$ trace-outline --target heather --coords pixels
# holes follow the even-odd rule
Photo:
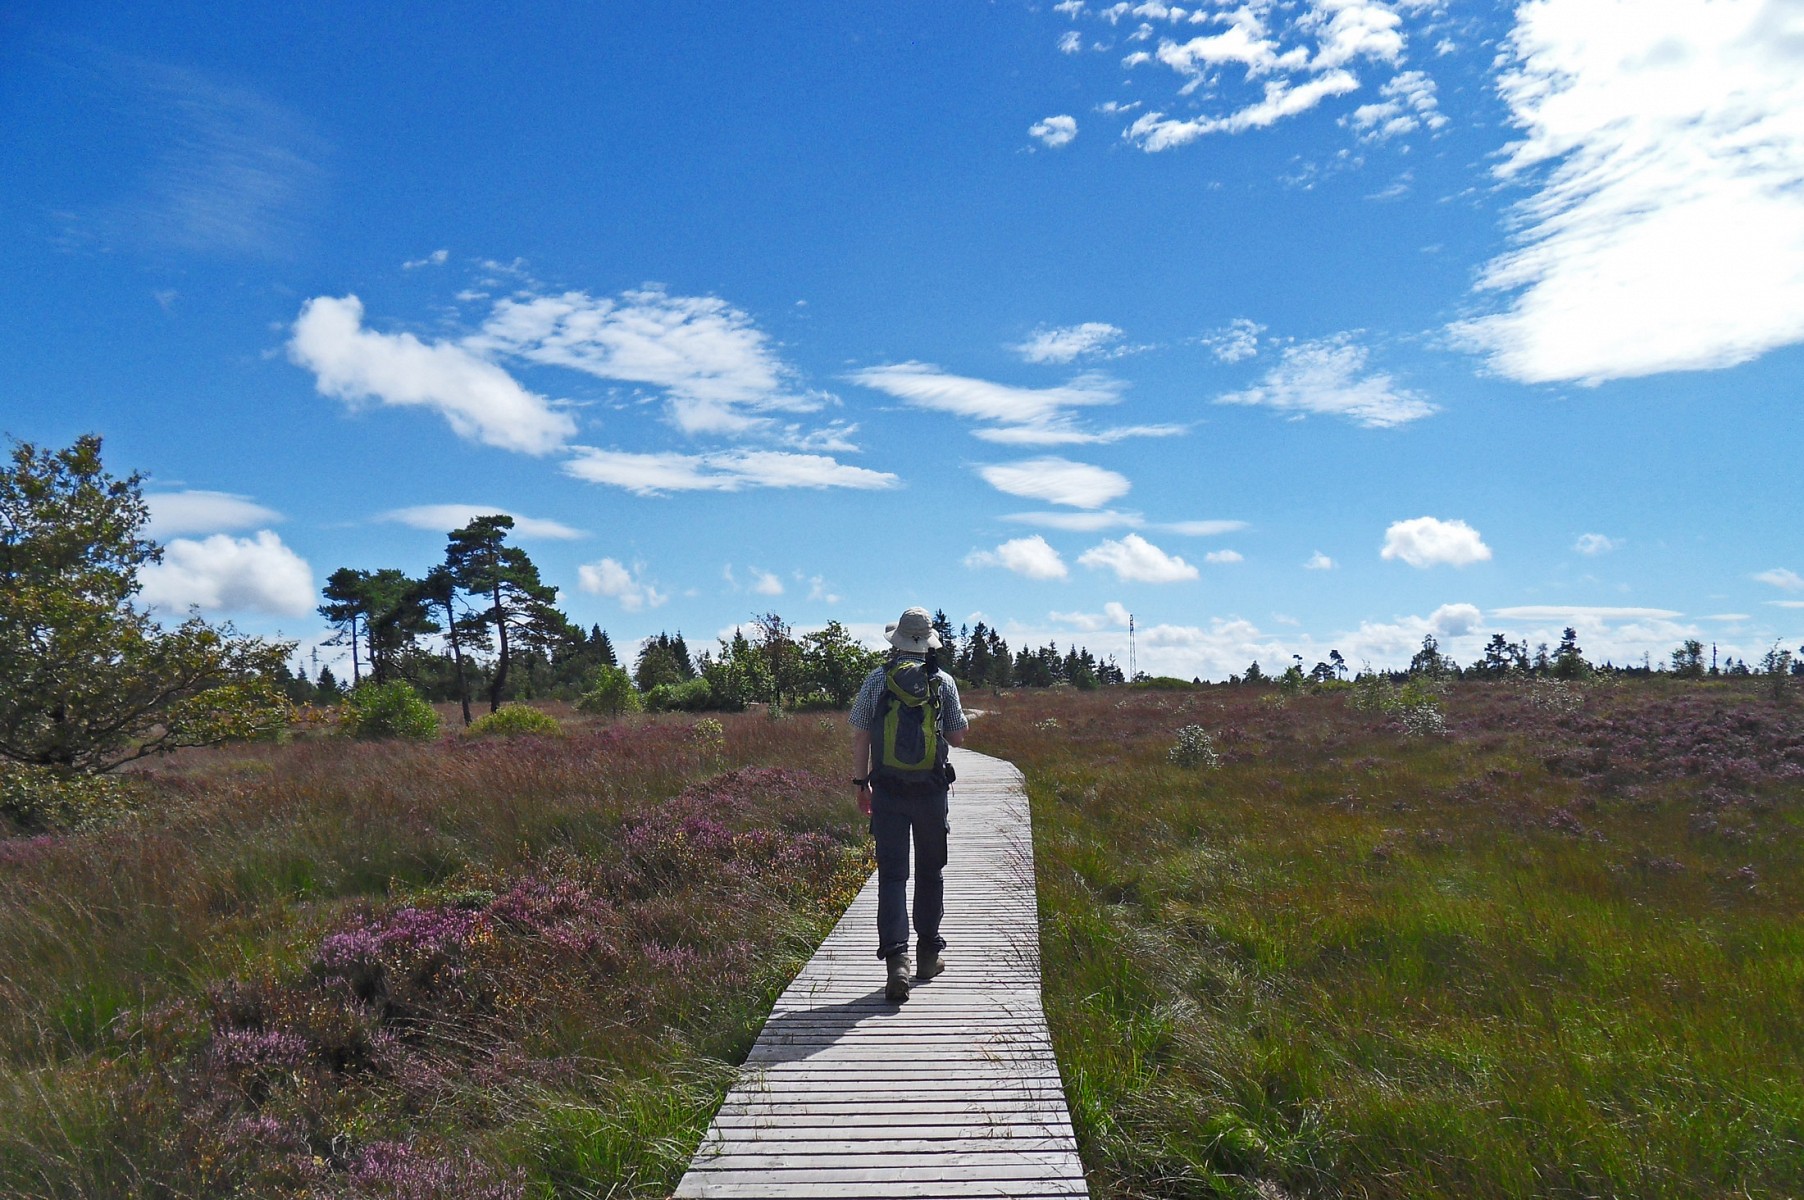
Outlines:
[[[1804,1195],[1804,1027],[1796,1012],[1804,963],[1804,710],[1756,680],[1717,682],[1604,677],[1591,683],[1523,680],[1420,685],[1408,700],[1346,685],[997,694],[970,702],[993,711],[974,726],[973,746],[1015,760],[1027,774],[1034,814],[1047,1006],[1092,1187],[1098,1197],[1340,1195],[1386,1197]]]
[[[176,756],[138,779],[134,813],[94,830],[0,837],[0,1194],[15,1196],[519,1197],[664,1194],[675,1181],[775,997],[868,873],[864,839],[839,779],[842,738],[815,720],[634,718],[608,724],[565,713],[565,735],[359,742],[332,736]]]

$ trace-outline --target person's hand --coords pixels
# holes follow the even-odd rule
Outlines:
[[[857,793],[857,802],[860,813],[866,817],[870,817],[872,810],[872,793],[869,783],[859,786]]]

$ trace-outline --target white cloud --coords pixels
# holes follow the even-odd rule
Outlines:
[[[1456,637],[1468,635],[1479,626],[1482,619],[1481,609],[1469,603],[1456,603],[1439,606],[1429,617],[1429,623],[1437,633],[1445,636]]]
[[[1344,121],[1365,141],[1380,141],[1413,132],[1425,126],[1431,130],[1445,127],[1448,119],[1439,112],[1435,82],[1421,71],[1404,71],[1385,83],[1380,90],[1382,101],[1359,106]]]
[[[1169,555],[1137,534],[1129,533],[1119,540],[1109,539],[1086,551],[1077,559],[1080,564],[1091,568],[1112,570],[1119,580],[1150,583],[1170,583],[1197,579],[1200,571],[1180,557]]]
[[[575,447],[576,455],[562,466],[566,474],[585,481],[616,486],[636,494],[649,496],[681,491],[712,491],[735,492],[756,487],[785,488],[848,488],[860,490],[882,490],[900,485],[896,475],[843,464],[830,456],[774,451],[735,450],[703,454],[643,453]]]
[[[144,499],[149,509],[150,518],[145,527],[145,534],[155,540],[186,534],[220,532],[265,526],[282,519],[280,514],[241,495],[206,490],[190,490],[181,492],[144,494]]]
[[[1439,409],[1415,392],[1399,387],[1389,373],[1365,370],[1368,353],[1345,333],[1328,338],[1286,347],[1279,362],[1252,388],[1217,397],[1218,404],[1271,407],[1283,412],[1342,416],[1366,428],[1396,427],[1433,414]]]
[[[1053,6],[1053,10],[1066,15],[1075,20],[1081,14],[1086,10],[1084,0],[1061,0]]]
[[[1163,112],[1150,112],[1138,118],[1123,135],[1148,152],[1157,152],[1181,146],[1213,133],[1223,132],[1232,134],[1269,127],[1281,120],[1313,109],[1325,99],[1355,91],[1359,86],[1357,78],[1345,70],[1335,70],[1293,86],[1283,81],[1266,82],[1263,99],[1224,117],[1202,117],[1185,120],[1167,118]]]
[[[991,427],[974,431],[978,438],[1003,444],[1046,445],[1109,442],[1137,436],[1167,436],[1183,432],[1185,427],[1169,425],[1120,427],[1092,432],[1077,426],[1069,410],[1118,404],[1126,385],[1099,373],[1084,373],[1061,387],[1027,388],[950,374],[931,364],[910,362],[862,369],[847,376],[850,381],[895,397],[912,406],[992,423]]]
[[[978,473],[993,487],[1007,494],[1085,509],[1098,509],[1128,492],[1132,486],[1125,477],[1107,469],[1054,457],[1047,457],[1006,464],[994,464],[981,467]]]
[[[1080,53],[1082,46],[1082,37],[1077,31],[1067,31],[1059,39],[1057,45],[1060,52],[1070,55]]]
[[[1238,552],[1231,549],[1218,550],[1205,553],[1205,562],[1212,564],[1232,564],[1244,561],[1244,556]]]
[[[1518,7],[1498,87],[1522,136],[1496,171],[1503,180],[1531,179],[1537,189],[1515,212],[1516,245],[1486,265],[1479,288],[1509,295],[1504,309],[1453,324],[1454,338],[1487,355],[1491,368],[1517,381],[1596,383],[1663,372],[1729,367],[1804,338],[1804,27],[1795,4],[1744,0],[1677,0],[1652,6],[1627,0],[1533,0]]]
[[[406,261],[402,264],[403,270],[412,270],[424,267],[442,265],[448,260],[448,249],[440,248],[419,259]]]
[[[1804,591],[1804,577],[1789,569],[1775,568],[1752,575],[1754,580],[1788,591]]]
[[[1490,615],[1496,619],[1508,621],[1544,622],[1580,625],[1608,621],[1637,620],[1671,620],[1684,614],[1674,610],[1643,607],[1553,605],[1527,605],[1505,607],[1491,610]]]
[[[1244,317],[1234,318],[1226,327],[1201,337],[1202,344],[1208,346],[1217,360],[1226,363],[1235,363],[1254,356],[1258,353],[1259,335],[1266,331],[1266,327]]]
[[[1439,565],[1463,566],[1492,558],[1491,549],[1483,542],[1479,532],[1462,520],[1443,520],[1425,516],[1392,523],[1386,531],[1381,557],[1386,560],[1399,559],[1417,569]]]
[[[685,435],[737,435],[777,432],[770,413],[805,413],[819,410],[828,398],[799,391],[794,376],[747,313],[718,298],[672,295],[660,287],[648,286],[613,297],[595,297],[577,290],[554,295],[522,295],[498,302],[479,335],[465,341],[468,348],[490,354],[508,354],[539,364],[562,366],[605,379],[653,386],[666,392],[668,420]]]
[[[750,589],[754,594],[766,596],[778,596],[784,594],[784,586],[780,578],[773,573],[751,566],[750,570],[753,580]]]
[[[1046,118],[1030,127],[1029,134],[1049,148],[1061,148],[1074,140],[1078,132],[1077,123],[1074,117],[1067,115],[1054,115]]]
[[[1804,609],[1804,600],[1776,600],[1763,602],[1770,606],[1788,609]]]
[[[163,562],[145,566],[140,572],[143,601],[152,607],[171,612],[181,612],[192,606],[215,612],[244,612],[296,617],[309,615],[317,604],[311,568],[272,531],[263,530],[246,539],[219,533],[201,540],[177,538],[165,544]]]
[[[1031,512],[1006,515],[1003,520],[1071,532],[1094,532],[1114,528],[1138,528],[1145,524],[1141,514],[1105,510],[1094,512]]]
[[[625,612],[636,612],[661,606],[669,599],[668,594],[660,592],[642,578],[643,568],[630,569],[611,557],[605,557],[594,563],[583,564],[578,567],[579,587],[585,592],[615,598]]]
[[[1334,570],[1338,564],[1329,556],[1318,550],[1303,564],[1305,570],[1323,571]]]
[[[1196,520],[1165,523],[1154,526],[1158,530],[1189,536],[1207,537],[1242,531],[1248,528],[1247,522],[1238,520]]]
[[[478,517],[492,515],[507,515],[514,519],[513,534],[525,537],[564,540],[578,539],[588,536],[585,532],[554,520],[524,516],[501,506],[450,503],[411,506],[383,512],[377,519],[432,532],[447,533],[467,525]]]
[[[354,295],[338,298],[319,296],[304,303],[287,347],[291,361],[315,373],[317,391],[352,403],[371,398],[385,405],[426,407],[441,413],[459,436],[509,450],[541,455],[560,449],[576,431],[576,422],[544,397],[526,390],[501,368],[461,346],[449,342],[425,343],[410,333],[384,334],[363,329],[363,303]]]
[[[1612,552],[1623,545],[1623,541],[1598,533],[1584,533],[1577,538],[1573,546],[1574,552],[1593,557]]]
[[[1010,347],[1029,363],[1068,363],[1081,356],[1105,354],[1123,335],[1123,331],[1114,325],[1100,322],[1087,322],[1071,326],[1036,328],[1026,342]]]
[[[1040,534],[1006,541],[991,551],[975,550],[965,557],[965,565],[972,568],[1001,567],[1030,579],[1040,580],[1063,579],[1068,576],[1068,569],[1058,552]]]

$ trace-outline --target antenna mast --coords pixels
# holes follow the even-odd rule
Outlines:
[[[1137,659],[1136,652],[1135,617],[1130,613],[1129,627],[1128,674],[1128,682],[1132,684],[1137,678]]]

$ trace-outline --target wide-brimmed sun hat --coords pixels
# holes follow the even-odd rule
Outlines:
[[[938,633],[934,630],[930,616],[924,608],[912,607],[903,612],[897,622],[886,626],[886,638],[892,646],[901,651],[923,654],[926,650],[940,647],[942,643]]]

